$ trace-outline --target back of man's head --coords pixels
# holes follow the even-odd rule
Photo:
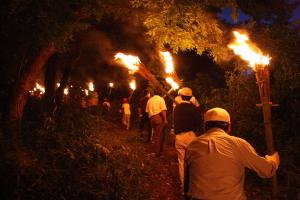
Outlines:
[[[143,90],[143,94],[144,98],[146,96],[152,96],[153,94],[153,90],[151,88],[147,88]]]
[[[157,95],[162,96],[163,95],[163,91],[161,89],[157,88],[154,90],[154,95]]]
[[[213,108],[207,111],[204,116],[205,130],[208,130],[212,128],[220,128],[224,130],[224,131],[228,131],[231,121],[230,120],[230,116],[228,112],[225,109],[216,107],[217,108]]]

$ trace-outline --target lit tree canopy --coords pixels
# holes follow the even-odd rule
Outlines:
[[[143,23],[147,29],[146,35],[148,36],[150,41],[154,42],[158,47],[162,48],[166,45],[170,47],[175,52],[189,50],[196,50],[200,55],[205,51],[209,51],[213,57],[217,59],[223,57],[226,52],[226,46],[224,42],[224,31],[218,21],[215,14],[213,12],[209,12],[209,7],[204,3],[202,4],[197,1],[170,1],[132,1],[133,6],[144,10]]]

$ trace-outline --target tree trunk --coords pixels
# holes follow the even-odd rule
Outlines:
[[[51,116],[51,112],[53,109],[55,96],[56,88],[57,86],[55,80],[56,82],[57,68],[58,70],[57,64],[58,66],[58,61],[59,57],[57,56],[52,56],[47,65],[46,64],[45,77],[45,88],[44,103],[44,107],[45,107],[47,111],[49,116]]]
[[[55,106],[52,108],[55,109],[51,112],[55,114],[56,121],[59,121],[61,113],[60,112],[61,109],[60,109],[62,102],[63,96],[63,92],[64,88],[66,88],[68,84],[70,76],[74,69],[81,56],[81,52],[79,52],[77,56],[72,61],[70,64],[71,65],[66,66],[65,71],[64,69],[63,75],[60,82],[60,87],[57,89],[54,102],[55,102]]]
[[[18,188],[19,178],[23,170],[30,169],[34,169],[36,163],[35,162],[36,158],[33,152],[31,152],[22,145],[21,134],[21,121],[23,114],[24,107],[26,103],[27,98],[27,91],[33,88],[34,83],[44,67],[49,58],[56,52],[56,47],[52,43],[43,48],[35,58],[30,66],[24,70],[19,79],[17,79],[14,88],[13,88],[10,101],[8,103],[8,109],[5,123],[3,131],[4,133],[1,139],[1,147],[0,147],[3,157],[3,169],[7,177],[11,177],[10,189],[5,194],[15,200],[14,193],[16,188]]]
[[[12,95],[9,104],[8,117],[8,121],[13,122],[20,121],[21,117],[22,118],[24,107],[26,103],[27,97],[26,93],[31,89],[32,89],[36,80],[40,74],[48,60],[56,51],[56,49],[53,43],[50,43],[50,44],[42,49],[36,57],[33,62],[32,65],[27,68],[23,73],[20,78],[20,79],[17,80],[12,92]]]
[[[61,78],[60,83],[60,87],[57,89],[55,97],[55,102],[58,107],[61,104],[63,96],[63,92],[64,88],[68,85],[69,79],[75,67],[81,56],[81,52],[78,52],[78,53],[75,58],[72,58],[71,56],[72,61],[66,67]]]

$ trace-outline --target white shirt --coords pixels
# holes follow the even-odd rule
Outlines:
[[[165,102],[165,101],[161,96],[155,95],[149,99],[146,106],[146,112],[148,113],[149,117],[150,119],[150,117],[160,113],[163,111],[166,111],[167,109]]]
[[[245,167],[253,170],[261,177],[270,177],[274,175],[276,171],[276,164],[258,155],[252,146],[246,141],[240,138],[229,135],[221,129],[217,128],[213,128],[193,141],[187,148],[186,155],[186,164],[189,176],[189,186],[188,195],[194,198],[210,200],[245,200],[246,196],[244,192],[244,187]]]

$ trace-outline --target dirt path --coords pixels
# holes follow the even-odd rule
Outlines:
[[[138,163],[137,165],[142,165],[139,176],[139,185],[136,185],[138,191],[144,192],[146,199],[155,200],[182,200],[183,196],[180,192],[179,187],[180,185],[178,177],[178,171],[177,154],[172,144],[170,135],[167,132],[165,143],[163,155],[161,157],[157,157],[151,152],[154,152],[154,145],[140,139],[140,133],[135,129],[127,131],[122,129],[116,130],[111,130],[109,131],[111,135],[111,141],[118,141],[118,143],[123,144],[125,147],[130,149],[132,155],[134,154]]]
[[[167,144],[164,152],[162,157],[158,158],[154,156],[150,156],[147,161],[152,168],[152,173],[150,173],[145,182],[145,187],[148,187],[152,192],[150,199],[156,200],[157,199],[167,199],[172,200],[183,199],[183,197],[180,193],[179,188],[178,171],[177,155],[174,148],[170,145]],[[150,146],[152,145],[147,145]]]

